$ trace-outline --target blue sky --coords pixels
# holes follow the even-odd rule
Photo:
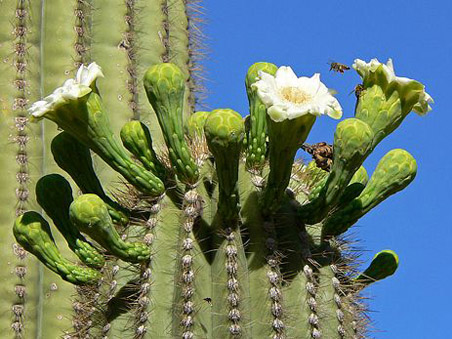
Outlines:
[[[328,87],[336,89],[346,118],[353,116],[354,96],[349,94],[360,79],[353,70],[342,75],[328,72],[328,61],[333,60],[351,65],[355,57],[367,60],[376,57],[383,61],[393,57],[396,74],[420,80],[434,99],[433,111],[425,117],[410,114],[399,129],[381,143],[364,165],[371,174],[379,159],[392,148],[405,148],[418,160],[418,176],[407,189],[392,197],[359,221],[353,231],[366,251],[362,258],[367,261],[377,252],[383,249],[393,249],[400,255],[400,267],[396,274],[368,289],[366,295],[374,298],[370,303],[376,331],[373,336],[380,339],[446,338],[450,327],[452,294],[449,285],[452,275],[449,269],[451,259],[450,242],[452,222],[451,213],[451,174],[450,135],[451,112],[446,106],[451,91],[452,65],[452,1],[381,1],[239,0],[217,1],[210,0],[205,3],[208,21],[206,31],[211,52],[206,64],[208,72],[210,94],[207,103],[211,108],[228,107],[235,109],[243,115],[248,114],[244,80],[247,68],[256,61],[269,61],[279,65],[291,65],[298,75],[310,76],[320,71],[322,80]],[[316,123],[307,142],[332,141],[336,122],[323,116]]]

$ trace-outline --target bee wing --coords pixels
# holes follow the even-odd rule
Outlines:
[[[334,95],[338,94],[338,91],[334,89],[330,88],[329,87],[328,92],[329,94]]]

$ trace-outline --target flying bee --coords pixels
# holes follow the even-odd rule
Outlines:
[[[364,86],[361,84],[357,84],[350,94],[354,92],[357,99],[361,96],[363,91],[364,91]]]
[[[350,67],[344,64],[343,64],[336,62],[331,62],[327,63],[330,65],[330,71],[332,70],[339,73],[343,74],[345,71],[350,70]]]

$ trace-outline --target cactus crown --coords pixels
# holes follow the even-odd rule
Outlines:
[[[275,83],[279,74],[289,70],[262,61],[251,66],[245,80],[251,115],[244,120],[240,114],[230,109],[198,112],[184,119],[186,82],[182,71],[173,63],[154,64],[144,75],[144,87],[163,134],[167,152],[154,148],[151,134],[143,122],[130,121],[121,128],[121,145],[110,129],[101,91],[97,89],[68,99],[65,103],[47,108],[39,104],[40,116],[55,121],[64,131],[52,142],[52,151],[58,165],[71,176],[83,194],[73,199],[70,185],[61,175],[53,174],[42,178],[37,185],[38,201],[83,264],[77,265],[64,258],[54,243],[49,224],[36,212],[28,212],[15,221],[14,231],[17,241],[63,279],[90,289],[96,296],[96,311],[89,316],[97,321],[92,333],[99,333],[116,324],[119,328],[132,317],[134,325],[129,337],[236,338],[329,338],[362,337],[366,331],[362,305],[358,301],[360,292],[365,286],[394,274],[399,264],[397,255],[391,250],[380,251],[363,273],[356,272],[352,267],[341,236],[360,218],[386,198],[407,186],[416,177],[416,162],[406,150],[394,149],[384,156],[369,180],[362,164],[380,140],[393,131],[403,118],[399,112],[423,103],[419,87],[386,89],[389,80],[371,76],[382,68],[366,69],[357,61],[358,72],[365,77],[363,95],[359,96],[355,117],[343,120],[337,126],[334,138],[332,165],[329,171],[295,161],[295,154],[304,142],[318,115],[325,113],[336,118],[342,113],[338,102],[326,91],[316,105],[300,106],[302,102],[281,103],[270,85],[261,82]],[[93,169],[89,148],[126,179],[123,205],[106,195]],[[295,78],[289,87],[314,96],[322,94],[326,88],[316,75],[312,78]],[[108,295],[110,276],[120,288],[116,294]],[[320,83],[315,94],[310,82]],[[412,101],[415,90],[419,102]]]

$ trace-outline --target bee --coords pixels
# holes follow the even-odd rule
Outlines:
[[[209,297],[207,297],[202,300],[206,301],[210,306],[214,306],[212,304],[212,299]]]
[[[363,92],[365,90],[363,85],[361,84],[357,84],[353,90],[349,93],[349,95],[354,92],[357,99],[359,99]]]
[[[330,71],[332,70],[339,73],[343,74],[345,71],[350,70],[350,67],[344,64],[343,64],[336,62],[331,62],[327,63],[330,65]]]
[[[317,167],[318,167],[328,172],[330,171],[333,160],[333,146],[324,142],[319,142],[319,143],[311,145],[305,143],[300,147],[305,151],[312,155]]]

